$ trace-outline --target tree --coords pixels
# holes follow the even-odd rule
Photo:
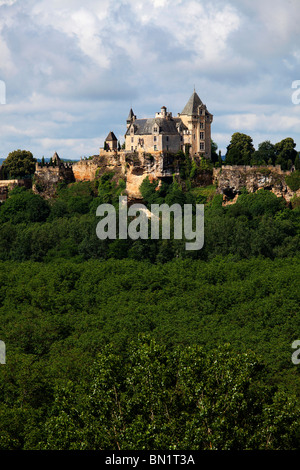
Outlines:
[[[131,343],[128,352],[119,356],[110,345],[99,354],[92,371],[92,381],[83,388],[70,382],[65,387],[58,389],[51,415],[45,425],[45,441],[41,448],[55,450],[112,450],[164,450],[168,449],[213,450],[278,449],[296,448],[297,443],[297,427],[299,423],[299,411],[292,398],[263,383],[265,367],[253,353],[236,354],[226,345],[209,353],[199,346],[169,348],[159,344],[149,337],[143,337]]]
[[[217,161],[218,163],[219,156],[217,152],[218,149],[218,145],[212,140],[211,141],[211,160],[214,165]]]
[[[300,172],[299,170],[295,170],[297,171],[291,173],[290,175],[286,177],[286,182],[290,189],[295,192],[300,188]]]
[[[22,150],[19,149],[10,153],[4,162],[3,166],[6,172],[10,177],[15,178],[21,178],[25,176],[29,176],[34,174],[35,168],[35,164],[36,160],[30,151]]]
[[[50,210],[48,202],[38,195],[34,194],[30,191],[27,191],[23,188],[16,188],[10,193],[10,197],[1,205],[0,216],[0,221],[5,222],[9,221],[15,224],[25,222],[41,222],[46,220],[50,212]]]
[[[260,165],[269,164],[270,161],[274,166],[276,159],[276,153],[274,144],[273,144],[268,140],[259,144],[258,149],[253,154],[251,162],[252,165]]]
[[[252,138],[248,135],[237,132],[232,135],[231,141],[228,147],[227,146],[227,151],[225,159],[225,163],[231,165],[249,165],[251,161],[252,156],[255,151]]]
[[[282,140],[282,141],[275,144],[276,160],[276,164],[281,165],[282,170],[290,170],[291,163],[295,162],[298,152],[295,150],[296,144],[292,138],[287,138]]]

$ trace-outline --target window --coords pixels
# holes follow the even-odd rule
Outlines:
[[[157,137],[155,135],[154,137],[154,142],[158,141],[157,140]]]
[[[135,142],[134,141],[134,138],[132,136],[131,138],[131,143]]]
[[[204,144],[202,141],[200,144],[200,150],[204,150]]]
[[[204,129],[204,123],[202,122],[200,122],[200,129]]]
[[[196,135],[195,134],[193,135],[194,141],[196,139]]]
[[[166,141],[169,142],[169,136],[166,136]]]
[[[167,144],[166,148],[167,152],[169,150],[169,146]]]
[[[158,130],[157,126],[156,128],[155,126],[153,129],[153,132],[157,132]]]
[[[204,132],[200,132],[200,139],[203,140],[204,138]]]
[[[157,151],[157,145],[154,145],[154,151]]]
[[[133,151],[133,146],[131,146],[131,151]]]

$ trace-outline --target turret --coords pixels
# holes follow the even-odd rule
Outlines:
[[[133,112],[132,107],[129,112],[129,113],[126,123],[127,121],[127,129],[131,124],[131,123],[135,121],[136,119],[136,117]]]

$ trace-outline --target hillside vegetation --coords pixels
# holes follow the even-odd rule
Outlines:
[[[124,181],[115,184],[108,173],[95,183],[80,183],[59,187],[56,200],[46,201],[29,191],[16,188],[0,209],[0,339],[6,343],[7,365],[0,365],[0,449],[171,449],[299,449],[300,401],[300,367],[292,363],[292,343],[299,338],[300,327],[299,250],[300,238],[299,205],[297,199],[290,205],[267,191],[241,195],[236,204],[224,208],[213,187],[185,191],[175,182],[160,187],[146,180],[141,188],[145,203],[205,203],[205,244],[202,250],[191,252],[185,251],[184,240],[99,240],[96,235],[96,207],[105,201],[118,206],[118,198],[124,189]]]

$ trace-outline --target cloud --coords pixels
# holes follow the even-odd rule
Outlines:
[[[5,157],[14,147],[27,147],[37,154],[54,151],[53,146],[57,145],[63,157],[78,158],[83,154],[97,153],[109,131],[113,129],[122,140],[126,126],[125,121],[131,105],[139,117],[151,116],[165,104],[175,115],[182,110],[194,87],[215,117],[212,130],[214,138],[223,152],[230,141],[230,132],[241,129],[251,133],[256,143],[259,138],[290,135],[300,143],[299,108],[291,103],[291,84],[298,76],[300,58],[299,33],[300,11],[297,0],[213,0],[208,3],[203,0],[95,0],[54,0],[50,2],[46,0],[0,0],[0,80],[5,80],[7,91],[6,105],[0,105],[1,155]]]

